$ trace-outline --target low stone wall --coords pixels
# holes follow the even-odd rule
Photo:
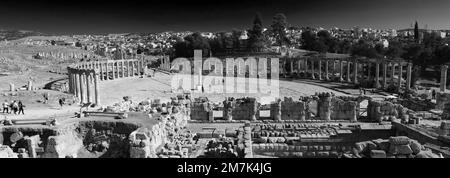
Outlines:
[[[445,105],[445,104],[450,103],[450,93],[441,93],[437,92],[436,95],[436,105],[435,109],[443,110]]]
[[[367,115],[370,121],[375,121],[379,122],[384,121],[393,121],[396,119],[404,119],[408,120],[410,117],[409,113],[410,114],[411,114],[415,113],[411,110],[399,104],[395,104],[388,101],[379,101],[369,100],[369,103],[367,109]]]
[[[356,143],[353,150],[353,154],[358,157],[383,158],[416,158],[414,157],[421,158],[439,158],[439,156],[426,149],[416,140],[411,139],[405,136],[399,136],[395,137],[391,137],[388,139],[380,139],[368,141],[360,142]]]
[[[337,158],[341,153],[351,150],[351,146],[339,145],[330,145],[332,144],[326,145],[291,145],[284,143],[262,143],[258,144],[253,144],[253,148],[254,154],[261,155],[277,157],[306,157],[304,158],[313,157],[325,157],[323,158],[330,157]]]

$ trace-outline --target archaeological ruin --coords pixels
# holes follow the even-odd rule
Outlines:
[[[13,158],[195,158],[207,157],[222,158],[264,158],[271,157],[320,158],[427,158],[450,157],[450,151],[442,148],[450,145],[449,124],[445,120],[450,119],[450,96],[445,92],[447,66],[442,67],[441,89],[437,96],[436,103],[413,94],[414,87],[411,81],[412,64],[404,61],[344,59],[329,59],[317,57],[283,57],[279,60],[263,59],[264,68],[251,66],[252,62],[245,62],[234,72],[245,71],[240,74],[232,73],[245,78],[270,75],[272,80],[289,81],[289,78],[307,78],[317,80],[340,82],[383,90],[390,85],[395,86],[397,92],[406,94],[393,100],[376,98],[366,95],[351,95],[339,96],[332,92],[317,91],[314,95],[276,98],[268,104],[260,102],[257,97],[224,97],[221,102],[215,102],[204,96],[192,98],[191,93],[174,93],[169,102],[154,98],[135,102],[128,96],[112,105],[104,106],[100,100],[100,85],[112,80],[147,77],[148,61],[141,59],[129,59],[83,62],[67,67],[68,93],[76,97],[79,105],[90,104],[94,110],[79,111],[76,116],[69,119],[27,120],[22,121],[5,119],[0,122],[0,157]],[[206,71],[225,76],[236,66],[222,65],[222,71],[218,62],[201,71],[200,76]],[[181,66],[172,64],[169,57],[161,57],[158,69],[169,75]],[[420,124],[426,120],[442,119],[442,125],[438,128],[423,128]],[[428,111],[435,109],[442,110],[441,114]],[[273,71],[280,71],[279,77],[274,75]],[[193,75],[200,72],[188,70]],[[260,59],[256,58],[256,64],[260,63]],[[271,65],[276,61],[281,63]]]

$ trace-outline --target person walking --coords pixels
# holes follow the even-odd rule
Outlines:
[[[19,108],[18,102],[14,100],[12,104],[12,110],[16,116],[17,113]]]
[[[43,93],[43,97],[44,99],[43,103],[46,104],[48,103],[49,98],[49,94],[50,93],[47,92]]]
[[[4,101],[6,102],[2,103],[3,113],[5,113],[5,111],[8,115],[9,111],[9,104],[7,100]]]
[[[24,107],[25,107],[22,102],[23,101],[19,101],[18,104],[18,114],[22,113],[24,116]]]

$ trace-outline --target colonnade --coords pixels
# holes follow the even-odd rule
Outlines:
[[[68,67],[69,85],[69,93],[74,94],[78,99],[80,103],[94,103],[98,105],[100,104],[99,82],[101,81],[112,80],[120,78],[124,78],[131,77],[140,76],[144,75],[144,70],[146,67],[146,62],[142,59],[129,59],[127,60],[110,60],[100,61],[84,62]]]
[[[279,70],[282,72],[282,76],[287,76],[287,75],[320,80],[346,82],[357,84],[362,80],[367,80],[373,82],[376,88],[387,88],[389,84],[397,86],[399,90],[404,85],[405,90],[411,90],[411,80],[412,64],[404,61],[378,60],[367,60],[369,59],[359,60],[356,58],[334,59],[328,59],[313,57],[307,57],[305,58],[285,58],[283,67]],[[406,76],[402,75],[406,72]]]

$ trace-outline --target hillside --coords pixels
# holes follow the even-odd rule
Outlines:
[[[8,90],[9,83],[13,83],[17,86],[23,86],[30,80],[37,85],[41,87],[47,83],[59,78],[66,77],[65,75],[55,74],[54,72],[64,71],[68,65],[77,61],[85,56],[95,56],[92,52],[71,46],[52,46],[45,42],[51,39],[65,39],[69,41],[72,39],[61,37],[54,37],[32,36],[0,43],[0,81],[0,90]]]
[[[0,41],[8,40],[14,40],[22,38],[29,36],[41,36],[45,35],[45,34],[38,32],[22,30],[8,30],[0,29]]]

